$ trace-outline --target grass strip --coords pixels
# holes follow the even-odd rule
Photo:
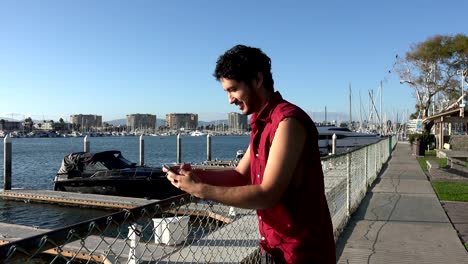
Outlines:
[[[423,157],[417,157],[417,159],[419,163],[420,166],[424,172],[428,172],[428,167],[426,161],[427,159]]]
[[[468,202],[468,183],[457,182],[435,181],[436,182],[432,182],[432,185],[439,199],[439,200],[450,201],[455,201]]]
[[[439,167],[439,168],[443,168],[447,166],[448,164],[447,158],[438,158],[431,156],[427,157],[417,157],[417,159],[421,167],[424,172],[428,172],[427,160],[432,160],[437,162]]]

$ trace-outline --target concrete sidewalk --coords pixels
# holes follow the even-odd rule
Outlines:
[[[337,255],[338,263],[377,263],[423,263],[468,264],[468,254],[443,209],[427,178],[421,169],[416,158],[412,156],[409,143],[398,143],[388,164],[383,173],[369,190],[366,196],[341,235],[337,243]]]

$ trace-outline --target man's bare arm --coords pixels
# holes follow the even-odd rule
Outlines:
[[[171,174],[169,177],[173,184],[197,197],[216,201],[237,207],[257,209],[271,208],[279,201],[291,180],[300,157],[307,136],[305,128],[296,119],[284,119],[279,125],[277,130],[271,147],[267,164],[263,177],[263,182],[259,185],[252,185],[233,187],[225,187],[217,186],[195,181],[191,178],[192,173],[188,171],[182,171],[180,176]],[[241,162],[239,170],[245,171],[247,165]]]
[[[214,168],[206,169],[196,168],[192,169],[193,175],[199,178],[201,182],[207,184],[217,186],[241,186],[246,185],[250,183],[250,146],[248,148],[242,159],[239,162],[235,169],[227,168]]]

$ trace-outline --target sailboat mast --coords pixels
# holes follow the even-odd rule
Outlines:
[[[360,91],[359,92],[359,110],[360,120],[360,124],[359,129],[361,133],[363,130],[363,126],[362,122],[363,124],[362,115],[362,103]]]
[[[349,83],[349,123],[348,127],[351,131],[353,129],[352,126],[352,105],[351,107],[352,102],[351,87],[351,83]]]
[[[324,122],[326,126],[327,124],[327,108],[325,105],[325,117]]]
[[[369,91],[368,94],[368,124],[372,124],[372,120],[371,105],[371,92],[373,91]]]
[[[380,133],[382,136],[383,128],[383,120],[382,103],[382,98],[383,90],[382,81],[380,81],[380,118],[381,116],[380,121]]]

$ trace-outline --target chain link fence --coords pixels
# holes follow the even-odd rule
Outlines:
[[[328,157],[322,158],[322,167],[324,174],[327,199],[328,204],[333,223],[335,239],[337,239],[348,222],[351,215],[358,208],[368,189],[377,177],[386,161],[388,160],[397,142],[394,137],[387,137],[374,144],[370,145],[345,153]]]
[[[125,210],[105,216],[25,238],[5,242],[0,247],[0,260],[4,263],[126,263],[130,264],[145,263],[260,263],[260,259],[258,223],[255,210],[248,210],[231,207],[209,201],[197,199],[191,196],[184,194],[143,206]],[[390,137],[383,139],[377,143],[351,152],[322,159],[327,198],[334,227],[335,238],[337,238],[347,223],[351,214],[357,209],[368,188],[376,178],[383,165],[388,159],[396,142]],[[307,210],[307,201],[304,201],[304,209]]]

